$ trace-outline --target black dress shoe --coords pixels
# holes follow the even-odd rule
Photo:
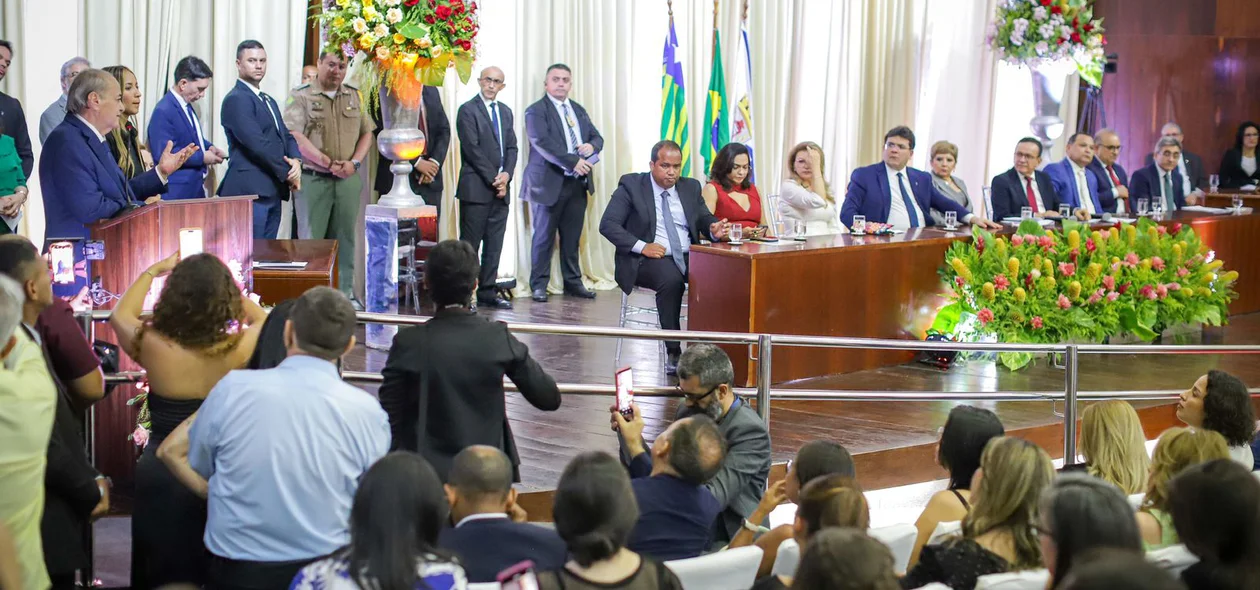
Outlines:
[[[544,303],[548,301],[548,292],[544,289],[532,290],[531,299],[536,302]]]
[[[668,352],[664,367],[665,374],[671,376],[676,376],[680,353],[676,352]]]
[[[583,287],[578,287],[574,288],[566,288],[564,293],[569,296],[573,296],[586,299],[593,299],[597,298],[595,293]]]
[[[477,302],[479,307],[490,309],[510,310],[513,309],[512,303],[505,298],[496,296],[494,299],[478,299]]]

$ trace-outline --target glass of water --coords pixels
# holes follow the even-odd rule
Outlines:
[[[1032,207],[1022,207],[1020,215],[1021,220],[1028,220],[1033,218],[1033,211]]]
[[[1067,204],[1060,204],[1058,212],[1061,218],[1068,218],[1072,216],[1072,209],[1071,205]]]
[[[1220,183],[1220,178],[1218,174],[1213,174],[1209,176],[1210,194],[1216,194],[1218,191]]]
[[[1152,202],[1152,209],[1151,209],[1153,216],[1158,217],[1162,217],[1164,210],[1164,204],[1161,199],[1157,199]]]
[[[1146,216],[1149,210],[1150,200],[1146,198],[1138,198],[1137,201],[1137,209],[1136,211],[1138,216]]]
[[[957,226],[957,213],[953,211],[946,211],[945,214],[945,223],[946,229],[951,230],[955,229]]]
[[[1235,214],[1241,214],[1241,210],[1243,206],[1244,202],[1242,195],[1238,194],[1233,194],[1231,200],[1232,204]]]
[[[730,225],[729,236],[729,242],[736,244],[742,243],[743,233],[743,226],[737,223]]]
[[[804,222],[800,220],[796,220],[794,223],[794,239],[798,241],[804,241],[806,238],[806,226]]]
[[[866,230],[866,218],[862,215],[855,215],[853,218],[853,224],[851,229],[852,233],[859,234],[865,234]]]

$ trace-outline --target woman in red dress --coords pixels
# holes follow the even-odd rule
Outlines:
[[[763,232],[766,224],[762,200],[756,187],[750,180],[752,175],[750,152],[744,144],[732,142],[722,148],[713,161],[709,176],[709,182],[702,188],[702,195],[708,208],[716,217],[744,227],[746,236],[755,237]],[[760,227],[764,229],[751,232],[749,230]]]

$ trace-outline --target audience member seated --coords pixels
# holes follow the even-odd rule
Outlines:
[[[1154,161],[1134,172],[1131,185],[1132,197],[1136,199],[1147,199],[1152,211],[1156,205],[1161,204],[1166,212],[1170,213],[1189,205],[1199,205],[1202,192],[1196,190],[1188,195],[1185,190],[1186,182],[1178,167],[1182,160],[1182,146],[1177,140],[1169,137],[1162,137],[1154,146]]]
[[[44,562],[40,528],[44,504],[47,456],[59,395],[41,350],[22,328],[24,294],[21,286],[7,276],[0,275],[0,405],[3,409],[3,418],[0,422],[0,526],[10,532],[16,564],[0,563],[0,580],[4,581],[4,588],[49,588],[50,580]],[[20,564],[15,585],[13,567]]]
[[[103,386],[83,398],[71,385],[75,380],[90,382],[100,374],[99,362],[71,313],[68,325],[37,330],[37,323],[58,299],[54,297],[48,265],[35,246],[22,235],[0,236],[0,274],[19,282],[25,297],[23,308],[23,328],[31,339],[39,344],[50,368],[57,391],[55,416],[49,445],[41,532],[45,563],[54,588],[74,588],[77,571],[89,569],[89,549],[86,543],[88,520],[104,515],[110,509],[109,484],[93,466],[85,449],[80,412],[75,408],[88,406],[103,394]],[[66,367],[77,367],[74,371],[64,372]]]
[[[843,475],[834,474],[813,478],[800,492],[800,500],[792,529],[792,537],[800,548],[806,548],[814,536],[826,529],[847,528],[864,531],[869,527],[869,507],[861,488],[853,478]],[[761,580],[754,586],[754,590],[773,590],[796,586],[791,576],[768,576],[769,571],[757,573]]]
[[[1246,385],[1235,376],[1220,370],[1211,370],[1198,379],[1189,390],[1181,394],[1176,413],[1179,420],[1192,427],[1216,431],[1224,437],[1229,447],[1231,458],[1251,470],[1255,464],[1250,444],[1256,433],[1256,417],[1250,394]]]
[[[1059,587],[1065,590],[1185,590],[1185,586],[1166,571],[1132,551],[1104,548],[1085,552],[1078,563],[1067,576]]]
[[[1081,554],[1089,550],[1106,547],[1132,551],[1135,555],[1141,552],[1140,536],[1133,512],[1121,490],[1109,482],[1090,475],[1069,473],[1061,475],[1044,491],[1040,500],[1037,534],[1041,543],[1042,564],[1051,572],[1050,588],[1059,588]]]
[[[806,235],[824,235],[847,232],[840,223],[839,214],[840,207],[835,198],[826,179],[825,157],[821,148],[813,142],[802,142],[793,147],[788,156],[787,162],[789,177],[782,182],[780,190],[780,216],[787,224],[789,233],[797,220],[805,224]]]
[[[135,116],[140,112],[142,95],[137,77],[129,68],[119,65],[104,67],[103,70],[113,76],[122,89],[122,110],[119,116],[119,125],[111,131],[106,142],[114,159],[122,170],[125,177],[130,180],[153,167],[152,155],[139,139],[139,132],[134,123]],[[164,194],[168,189],[168,185],[164,184],[159,191]]]
[[[1182,180],[1182,194],[1198,199],[1202,198],[1204,194],[1202,190],[1207,184],[1207,174],[1202,158],[1185,147],[1185,137],[1181,128],[1177,123],[1168,122],[1161,129],[1161,139],[1169,139],[1177,142],[1183,151],[1176,165],[1177,170]],[[1149,166],[1158,158],[1158,154],[1145,154],[1144,165]]]
[[[988,574],[1034,568],[1041,564],[1041,550],[1033,524],[1036,520],[1038,504],[1042,491],[1050,485],[1055,475],[1051,460],[1044,450],[1028,441],[1010,436],[991,439],[982,455],[980,467],[973,476],[971,509],[961,523],[961,536],[949,539],[939,545],[929,545],[923,548],[919,561],[902,579],[902,588],[913,589],[934,582],[941,582],[956,590],[973,590],[978,577]]]
[[[247,364],[247,368],[252,370],[269,369],[279,366],[287,357],[286,343],[284,337],[285,327],[297,299],[290,299],[277,304],[269,310],[258,337],[254,352]],[[340,359],[338,359],[338,368],[340,368]]]
[[[758,506],[746,519],[744,527],[732,538],[729,548],[736,548],[754,544],[754,534],[778,506],[786,501],[799,505],[801,501],[801,490],[805,484],[824,476],[837,475],[856,480],[856,472],[852,456],[846,448],[839,444],[829,441],[813,441],[801,447],[794,460],[789,462],[785,478],[770,485]],[[769,575],[776,560],[780,543],[794,537],[794,528],[786,523],[755,538],[755,544],[764,550],[758,578]]]
[[[715,524],[714,544],[719,547],[727,544],[744,525],[745,516],[751,513],[760,501],[768,479],[771,459],[769,434],[765,424],[755,410],[734,395],[732,388],[734,373],[730,359],[721,348],[710,344],[691,344],[681,356],[678,367],[679,389],[685,401],[679,406],[676,421],[694,415],[706,415],[717,423],[727,445],[727,453],[718,472],[705,484],[723,509]],[[619,435],[623,459],[634,477],[642,477],[652,474],[652,457],[647,451],[647,446],[641,437],[634,443]],[[612,407],[612,428],[618,428],[616,407]]]
[[[1093,172],[1087,168],[1094,158],[1095,148],[1094,140],[1088,133],[1076,132],[1069,137],[1065,152],[1065,158],[1059,162],[1048,165],[1045,169],[1062,201],[1070,204],[1075,214],[1082,219],[1087,219],[1091,216],[1113,211],[1104,211],[1099,196],[1099,180]]]
[[[695,415],[675,421],[654,440],[650,453],[653,460],[650,474],[632,473],[632,486],[640,514],[627,546],[631,551],[663,561],[696,557],[706,552],[712,540],[714,524],[723,507],[704,485],[716,475],[725,458],[726,443],[716,424],[706,415]],[[644,424],[638,405],[634,404],[630,421],[619,412],[614,412],[620,434],[628,441],[641,441]],[[632,443],[627,443],[628,452],[638,454]]]
[[[1182,571],[1181,578],[1190,590],[1238,590],[1260,588],[1260,484],[1247,469],[1230,460],[1218,460],[1189,467],[1172,481],[1169,490],[1169,503],[1176,531],[1188,550],[1199,558],[1199,562]]]
[[[333,362],[354,348],[357,317],[348,297],[329,287],[314,287],[298,298],[284,331],[289,357],[274,369],[230,372],[212,390],[190,426],[188,464],[208,481],[209,517],[206,524],[205,545],[212,555],[208,576],[211,587],[283,590],[301,568],[347,544],[347,519],[358,479],[389,450],[389,418],[370,395],[342,381]]]
[[[1144,433],[1139,416],[1128,402],[1117,400],[1110,400],[1092,404],[1084,410],[1078,442],[1085,463],[1067,465],[1060,471],[1067,472],[1080,471],[1117,485],[1126,496],[1140,493],[1145,489],[1149,464]]]
[[[1235,189],[1249,185],[1253,186],[1260,185],[1260,167],[1257,163],[1257,146],[1260,142],[1260,125],[1250,121],[1246,121],[1239,125],[1236,135],[1234,146],[1224,154],[1220,166],[1220,188]]]
[[[709,181],[703,188],[701,194],[708,209],[719,219],[725,219],[732,224],[737,224],[744,228],[746,236],[750,236],[749,229],[758,234],[756,228],[766,226],[766,218],[761,196],[752,181],[753,174],[750,151],[744,144],[732,142],[720,149],[711,166]]]
[[[5,133],[2,120],[0,122],[0,235],[16,233],[24,205],[29,196],[28,181],[22,170],[22,160],[17,151],[14,137]]]
[[[206,515],[206,502],[174,476],[155,454],[166,438],[198,409],[210,391],[228,371],[243,367],[251,356],[267,313],[242,294],[228,267],[212,254],[199,254],[180,260],[177,252],[147,268],[127,290],[111,314],[110,322],[125,353],[146,370],[149,387],[146,403],[152,426],[147,446],[135,467],[135,500],[132,519],[132,586],[138,588],[158,587],[170,583],[204,584],[207,561],[203,539]],[[150,319],[140,319],[153,282],[160,277],[166,278]]]
[[[961,179],[953,175],[955,170],[958,156],[958,147],[953,143],[946,141],[938,141],[931,146],[931,152],[930,161],[933,186],[942,194],[954,201],[969,211],[974,212],[975,208],[970,200],[966,186]],[[932,209],[930,213],[935,225],[945,225],[945,220],[943,213],[936,209]]]
[[[1057,192],[1050,176],[1045,172],[1038,170],[1043,154],[1043,146],[1036,137],[1023,137],[1016,145],[1013,168],[993,178],[991,185],[991,197],[993,208],[993,219],[998,222],[1011,218],[1020,218],[1023,207],[1031,207],[1034,216],[1045,218],[1059,218],[1058,208],[1061,202],[1066,203]]]
[[[327,558],[304,567],[292,580],[290,590],[409,590],[417,588],[432,590],[465,590],[466,584],[464,568],[438,550],[439,533],[447,521],[447,504],[440,481],[432,467],[421,456],[408,452],[394,452],[383,457],[370,467],[359,482],[349,514],[349,544]]]
[[[804,548],[797,574],[790,587],[794,590],[834,590],[839,589],[892,590],[900,588],[893,566],[895,561],[887,546],[866,534],[863,529],[843,528],[834,528],[819,532]]]
[[[1095,158],[1087,168],[1092,171],[1098,180],[1100,203],[1105,210],[1113,212],[1121,212],[1123,202],[1123,209],[1132,212],[1132,204],[1128,202],[1128,186],[1129,180],[1125,170],[1117,161],[1123,146],[1118,134],[1112,129],[1101,129],[1095,135]]]
[[[1143,538],[1144,549],[1149,551],[1180,543],[1167,506],[1170,481],[1188,467],[1213,460],[1230,458],[1228,447],[1223,437],[1219,433],[1209,430],[1174,427],[1164,432],[1154,448],[1146,490],[1141,507],[1137,513],[1137,522]]]
[[[939,523],[961,521],[970,509],[971,488],[974,474],[980,465],[981,457],[989,440],[1004,435],[1004,427],[996,415],[989,410],[967,405],[960,405],[953,408],[940,432],[940,439],[937,446],[937,463],[949,472],[949,481],[946,489],[934,494],[915,523],[918,532],[909,562],[911,567],[918,562],[919,553],[931,537]]]
[[[431,321],[400,330],[389,352],[379,393],[380,403],[389,416],[392,448],[420,452],[446,482],[454,456],[469,445],[489,445],[504,451],[513,463],[513,482],[519,482],[519,457],[507,417],[503,377],[508,376],[531,405],[545,411],[555,411],[562,401],[554,379],[530,356],[528,347],[511,334],[505,324],[477,314],[469,308],[479,274],[478,254],[468,243],[457,240],[445,240],[432,249],[426,261],[425,281],[437,309]]]
[[[454,554],[463,568],[470,583],[494,583],[498,573],[525,560],[531,560],[539,571],[557,570],[563,566],[567,558],[567,548],[554,530],[525,522],[527,515],[516,502],[517,492],[512,487],[513,467],[508,457],[498,448],[476,444],[465,449],[455,456],[445,491],[451,510],[452,527],[444,528],[438,538],[437,546]]]
[[[638,517],[638,510],[630,480],[625,469],[616,459],[602,452],[586,452],[575,457],[565,468],[555,490],[553,513],[557,532],[566,544],[571,560],[558,570],[541,574],[538,581],[540,590],[683,590],[680,581],[664,564],[629,550],[626,545]]]

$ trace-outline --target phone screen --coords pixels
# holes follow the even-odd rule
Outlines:
[[[504,590],[540,590],[535,573],[531,570],[518,573],[502,583],[500,587]]]
[[[52,267],[54,284],[73,284],[75,280],[75,272],[74,245],[67,241],[60,241],[49,244],[49,254]]]
[[[631,406],[633,402],[633,379],[632,368],[627,367],[620,370],[615,374],[616,394],[616,402],[618,411],[628,416],[632,411]]]
[[[181,260],[203,252],[203,237],[201,228],[181,228],[179,236],[179,251]]]

